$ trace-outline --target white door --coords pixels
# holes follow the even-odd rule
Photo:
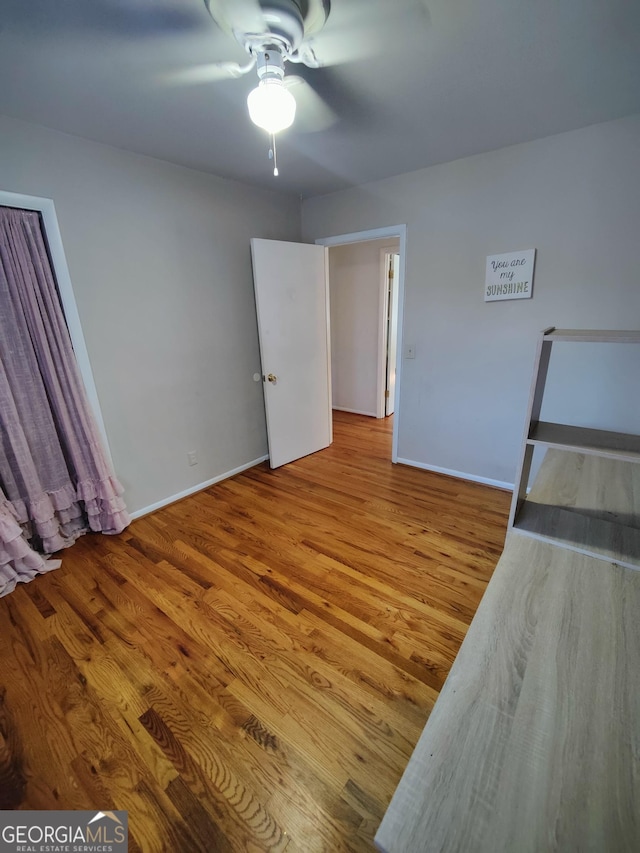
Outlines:
[[[326,255],[327,249],[323,246],[258,239],[253,238],[251,245],[270,461],[271,468],[275,468],[328,446],[332,440],[329,340],[328,287]]]

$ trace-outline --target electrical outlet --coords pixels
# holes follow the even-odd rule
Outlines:
[[[188,462],[189,466],[195,466],[197,463],[197,452],[195,451],[191,451],[187,453]]]

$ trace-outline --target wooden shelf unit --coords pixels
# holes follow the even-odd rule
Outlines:
[[[640,344],[640,331],[556,329],[552,327],[542,332],[537,347],[521,456],[518,468],[508,525],[508,529],[596,557],[610,560],[630,568],[640,568],[640,507],[629,505],[626,511],[613,512],[603,499],[602,479],[610,481],[609,494],[614,487],[633,498],[634,490],[628,471],[617,463],[633,464],[640,462],[640,435],[631,434],[539,421],[553,342],[572,342]],[[562,502],[558,490],[558,480],[554,480],[555,492],[543,484],[527,495],[534,451],[536,447],[575,455],[571,465],[583,464],[582,457],[595,457],[612,461],[608,469],[598,468],[592,461],[590,477],[593,481],[588,506],[581,507],[579,500]]]

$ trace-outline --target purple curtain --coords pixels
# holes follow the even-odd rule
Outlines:
[[[38,212],[0,207],[0,596],[12,591],[17,582],[31,580],[35,575],[54,567],[39,554],[50,554],[69,546],[85,532],[120,533],[130,521],[121,495],[123,491],[112,470],[88,404],[62,310]]]

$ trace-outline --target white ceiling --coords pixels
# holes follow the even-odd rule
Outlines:
[[[280,178],[272,177],[266,135],[251,124],[246,111],[246,93],[257,84],[253,73],[243,78],[196,84],[176,83],[173,72],[221,59],[245,60],[244,52],[215,26],[202,0],[0,0],[0,113],[223,176],[308,196],[640,112],[640,4],[635,0],[333,0],[330,17],[315,46],[320,58],[343,57],[342,64],[303,72],[339,118],[329,129],[307,133],[303,119],[279,137]]]

